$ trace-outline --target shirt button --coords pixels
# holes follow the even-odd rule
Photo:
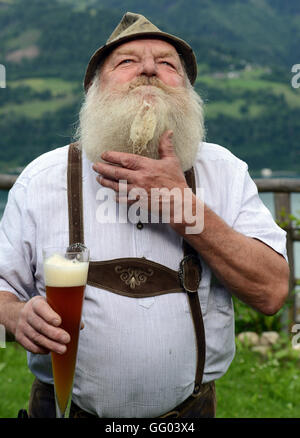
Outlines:
[[[144,226],[141,222],[138,222],[137,225],[136,225],[139,230],[142,230]]]

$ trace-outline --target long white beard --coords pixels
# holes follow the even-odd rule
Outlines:
[[[132,123],[130,131],[130,140],[132,141],[133,149],[133,153],[140,154],[146,148],[148,143],[153,139],[155,131],[157,124],[157,119],[154,106],[144,100],[143,104],[137,113]]]
[[[159,158],[158,151],[159,139],[166,130],[173,130],[172,141],[177,155],[181,163],[183,171],[190,169],[193,165],[204,136],[203,107],[202,100],[190,85],[186,87],[169,87],[156,78],[149,78],[142,76],[130,83],[111,90],[100,91],[99,80],[95,80],[88,91],[80,112],[79,124],[76,134],[77,140],[91,162],[101,161],[100,155],[105,151],[110,150],[140,154],[155,159]]]

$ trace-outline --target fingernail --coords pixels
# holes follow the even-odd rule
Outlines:
[[[65,353],[67,349],[66,346],[62,346],[61,348],[60,346],[58,353],[60,354],[64,354]]]
[[[66,343],[70,342],[70,337],[67,335],[63,335],[62,338],[62,342]]]

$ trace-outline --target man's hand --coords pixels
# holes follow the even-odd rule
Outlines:
[[[127,187],[126,198],[128,193],[134,189],[139,196],[141,188],[145,195],[145,201],[148,204],[144,206],[151,209],[151,196],[153,193],[152,189],[166,189],[170,192],[174,188],[178,189],[182,195],[184,188],[188,188],[179,160],[174,151],[172,140],[172,131],[166,131],[161,137],[158,150],[160,159],[158,160],[153,159],[133,154],[112,151],[104,152],[101,157],[106,163],[99,162],[94,164],[93,169],[101,175],[96,178],[102,186],[113,189],[117,194],[117,199],[120,203],[125,200],[121,198],[124,196],[124,185],[118,181],[127,181]],[[161,210],[162,203],[160,201],[159,208]],[[162,213],[160,211],[154,213]]]
[[[51,351],[62,354],[66,351],[68,342],[70,341],[70,337],[68,333],[59,327],[61,323],[61,318],[49,305],[43,297],[38,296],[31,299],[22,306],[17,320],[15,334],[16,341],[22,345],[27,350],[33,353],[42,354],[47,354]]]

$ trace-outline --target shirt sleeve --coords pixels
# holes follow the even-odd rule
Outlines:
[[[33,219],[28,212],[27,208],[26,193],[26,184],[22,181],[17,181],[9,193],[7,204],[0,224],[0,291],[5,291],[10,292],[17,296],[21,301],[26,301],[36,294],[34,276],[34,255],[32,251],[35,234]]]
[[[249,237],[255,238],[263,242],[280,254],[288,261],[286,247],[286,232],[276,224],[270,212],[259,197],[257,187],[246,169],[245,175],[243,181],[235,182],[238,184],[242,184],[241,196],[238,201],[239,203],[238,214],[232,227],[237,231]]]

